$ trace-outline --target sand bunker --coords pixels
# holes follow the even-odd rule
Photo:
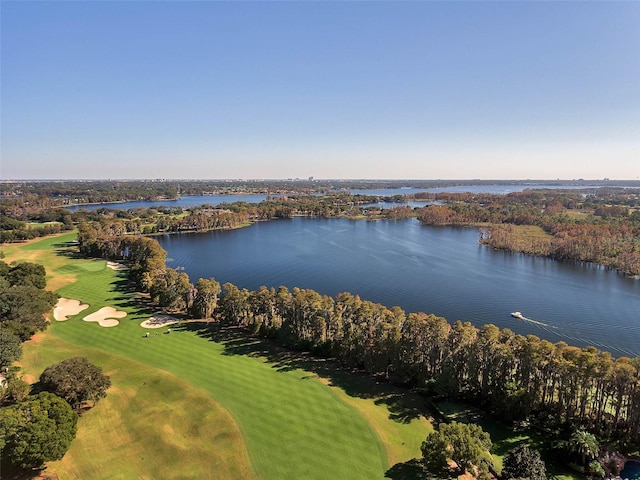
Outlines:
[[[122,270],[127,269],[127,266],[123,264],[110,261],[107,261],[107,267],[112,269],[115,270]]]
[[[55,320],[60,321],[66,321],[71,316],[76,315],[90,306],[86,304],[82,304],[79,300],[74,299],[60,298],[57,303],[53,311],[53,316]]]
[[[100,326],[105,327],[112,327],[116,326],[120,323],[116,318],[123,318],[128,314],[123,311],[119,311],[112,307],[104,307],[99,310],[83,318],[83,320],[89,322],[98,322]]]
[[[140,327],[147,328],[160,328],[169,325],[173,324],[178,323],[178,319],[170,315],[162,314],[157,314],[142,322]]]

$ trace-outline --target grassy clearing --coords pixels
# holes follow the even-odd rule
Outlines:
[[[79,435],[65,459],[50,466],[63,478],[250,478],[252,470],[265,479],[299,478],[312,479],[382,479],[389,464],[419,455],[419,444],[430,430],[430,425],[420,414],[416,405],[409,405],[398,392],[380,390],[365,394],[364,380],[339,372],[325,363],[321,369],[304,369],[313,365],[273,357],[273,347],[230,331],[212,330],[208,324],[182,324],[169,335],[154,330],[148,339],[138,324],[152,313],[136,302],[127,289],[125,272],[106,269],[105,262],[74,258],[67,243],[73,236],[64,235],[19,246],[10,255],[43,263],[51,273],[51,284],[64,284],[57,293],[89,304],[91,308],[65,322],[55,322],[39,340],[25,344],[24,371],[36,378],[45,366],[72,355],[85,355],[112,376],[113,385],[108,397],[82,417]],[[105,305],[129,312],[116,328],[104,328],[80,319]]]
[[[27,224],[29,228],[36,228],[49,226],[56,225],[63,225],[63,223],[58,221],[50,221],[46,222],[28,222]]]
[[[549,239],[553,237],[545,232],[542,228],[538,226],[528,225],[517,225],[516,228],[516,233],[518,237],[526,238]]]

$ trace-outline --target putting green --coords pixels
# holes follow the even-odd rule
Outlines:
[[[80,300],[92,307],[64,322],[53,322],[48,332],[40,337],[40,345],[27,343],[23,360],[25,371],[37,377],[45,366],[67,356],[83,354],[107,371],[118,372],[113,378],[114,402],[123,394],[131,402],[140,397],[143,406],[126,415],[119,408],[103,407],[102,403],[82,417],[78,436],[66,457],[52,466],[62,478],[178,478],[180,472],[193,479],[189,471],[202,471],[203,460],[200,455],[182,455],[178,462],[172,453],[176,442],[200,443],[201,450],[233,452],[222,459],[238,460],[238,465],[215,470],[216,457],[212,454],[209,473],[198,478],[248,478],[250,470],[265,479],[301,478],[310,479],[382,479],[388,467],[388,455],[397,462],[419,455],[419,443],[431,428],[426,421],[397,422],[390,419],[384,403],[376,408],[376,398],[345,400],[343,391],[330,388],[314,375],[291,364],[272,363],[263,359],[270,354],[261,343],[244,337],[213,338],[208,330],[188,324],[174,328],[169,336],[161,330],[147,338],[139,323],[153,314],[136,304],[127,289],[126,272],[107,268],[105,261],[74,259],[59,245],[68,240],[66,234],[58,241],[47,239],[28,244],[29,257],[51,269],[54,282],[57,275],[72,276],[75,281],[57,290],[61,296]],[[139,475],[133,471],[123,477],[116,466],[107,467],[114,452],[95,453],[89,458],[82,454],[97,437],[83,432],[114,432],[113,437],[129,442],[140,423],[144,425],[129,450],[117,449],[122,456],[118,465],[126,464],[127,458],[150,458],[142,446],[148,440],[160,454],[153,456],[154,471],[175,470],[173,475]],[[221,424],[220,433],[209,422],[206,436],[201,430],[175,435],[186,425],[199,425],[204,412],[181,400],[184,395],[196,397],[230,420]],[[127,313],[118,326],[107,329],[80,319],[105,306],[112,306]],[[85,462],[103,465],[99,471],[86,472]],[[65,355],[49,345],[64,345]],[[242,464],[244,451],[251,467]],[[154,422],[145,422],[145,416],[151,415]],[[162,422],[163,412],[167,413],[167,422]],[[121,406],[131,404],[121,399]],[[72,473],[79,469],[86,475]],[[146,462],[133,462],[144,466]]]

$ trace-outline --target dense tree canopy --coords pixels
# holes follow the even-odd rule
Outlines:
[[[31,285],[16,285],[0,290],[0,324],[16,334],[24,341],[32,336],[35,332],[45,329],[47,324],[45,314],[53,308],[57,302],[58,296],[51,292],[42,290]]]
[[[0,409],[0,448],[3,461],[21,468],[38,467],[48,461],[61,459],[67,451],[76,433],[77,416],[64,400],[53,394],[47,392],[43,392],[13,405]]]
[[[46,326],[45,314],[55,306],[58,296],[51,292],[43,290],[46,285],[46,272],[42,265],[24,262],[9,266],[4,261],[0,261],[0,328],[5,331],[9,331],[16,335],[23,341],[31,337],[36,331],[43,330]]]
[[[29,262],[20,262],[10,267],[6,273],[6,277],[11,286],[19,285],[20,286],[32,286],[43,290],[46,286],[46,274],[44,266]]]
[[[221,289],[219,282],[212,278],[210,279],[204,279],[200,278],[195,286],[196,292],[192,308],[194,316],[198,318],[211,318],[217,306],[218,299]]]
[[[0,367],[10,366],[12,363],[20,358],[22,353],[22,346],[20,338],[11,331],[6,328],[0,326]]]
[[[429,434],[421,447],[424,463],[431,472],[435,474],[441,473],[448,468],[448,462],[453,461],[461,472],[468,471],[474,473],[475,468],[480,468],[482,463],[491,464],[492,460],[489,452],[492,446],[489,434],[483,431],[480,425],[459,423],[455,422],[441,424],[438,430]]]
[[[106,396],[106,391],[111,385],[109,377],[103,374],[102,370],[83,357],[72,357],[46,368],[40,376],[40,384],[42,389],[55,394],[66,400],[74,409],[79,409],[85,402],[92,401],[96,403]]]
[[[546,468],[545,464],[542,460],[538,451],[530,449],[526,444],[522,444],[505,454],[503,461],[502,477],[507,480],[511,479],[524,478],[531,480],[546,480]]]

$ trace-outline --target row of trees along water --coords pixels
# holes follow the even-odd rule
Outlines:
[[[489,324],[479,329],[468,323],[457,322],[451,326],[444,318],[424,313],[406,313],[398,307],[391,308],[364,300],[350,293],[342,293],[333,298],[308,289],[266,288],[251,292],[228,283],[222,287],[213,279],[201,279],[194,285],[190,283],[188,274],[165,267],[166,253],[155,240],[147,237],[125,235],[109,238],[96,225],[83,225],[78,238],[81,253],[129,262],[131,280],[137,289],[150,293],[153,300],[170,311],[187,313],[197,318],[212,317],[227,324],[240,326],[292,349],[307,350],[339,360],[345,365],[427,393],[467,399],[483,404],[507,420],[515,421],[534,417],[557,426],[568,423],[591,430],[604,438],[637,444],[640,440],[640,358],[613,358],[610,353],[590,347],[580,349],[561,342],[554,344],[532,335],[524,336]]]
[[[637,181],[559,181],[536,181],[535,185],[530,182],[508,180],[504,181],[492,180],[352,180],[302,179],[278,180],[184,180],[76,180],[36,181],[5,181],[2,185],[2,195],[19,199],[28,198],[29,201],[47,201],[48,206],[77,204],[116,202],[142,200],[152,200],[175,199],[183,195],[236,194],[234,193],[277,195],[341,192],[349,190],[371,190],[411,188],[418,189],[432,189],[438,187],[486,187],[522,185],[534,188],[557,187],[569,185],[573,187],[607,187],[611,185],[634,187],[640,186]]]

